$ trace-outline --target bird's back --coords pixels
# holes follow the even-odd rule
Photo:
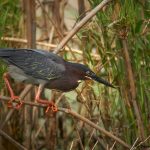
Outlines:
[[[65,70],[64,61],[62,58],[52,53],[39,50],[25,49],[0,49],[0,57],[4,59],[9,65],[17,67],[19,69],[20,69],[27,75],[37,79],[48,80],[59,78]]]

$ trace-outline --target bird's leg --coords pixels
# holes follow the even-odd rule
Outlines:
[[[48,106],[45,112],[48,113],[50,109],[54,112],[56,112],[58,109],[56,105],[55,106],[54,102],[50,101],[50,102],[46,100],[44,100],[40,98],[41,94],[41,92],[42,92],[44,88],[44,84],[40,84],[38,88],[38,89],[35,99],[38,103],[45,104]]]
[[[13,90],[11,86],[8,77],[9,79],[9,74],[8,73],[4,73],[3,77],[6,85],[10,94],[11,99],[8,103],[8,107],[13,108],[13,103],[13,101],[18,100],[19,100],[19,103],[15,105],[17,106],[14,107],[16,109],[18,109],[22,106],[23,102],[20,100],[19,96],[17,96],[15,95]]]

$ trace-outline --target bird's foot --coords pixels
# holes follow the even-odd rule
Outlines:
[[[47,114],[51,109],[53,112],[57,112],[58,110],[58,109],[54,102],[53,101],[49,101],[41,99],[38,97],[35,98],[37,102],[42,104],[47,105],[47,107],[45,113]]]
[[[7,106],[10,108],[14,108],[18,110],[19,109],[22,107],[23,103],[20,99],[19,96],[11,96],[11,100],[9,102],[8,100]],[[15,105],[15,107],[13,102],[14,102],[18,103]]]
[[[5,82],[7,87],[10,94],[11,100],[7,103],[9,104],[7,104],[9,108],[11,108],[20,109],[23,104],[23,103],[18,96],[15,96],[14,92],[9,81],[9,73],[4,73],[3,78],[4,76],[4,80]],[[14,107],[14,105],[13,101],[14,103],[17,99],[18,101],[17,103]]]
[[[45,113],[47,114],[51,109],[53,112],[57,112],[58,110],[58,109],[54,102],[50,101],[52,102],[49,102],[48,107],[47,106]]]

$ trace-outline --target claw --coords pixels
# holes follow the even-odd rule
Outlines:
[[[24,102],[19,101],[19,102],[14,108],[18,110],[22,107],[23,103]]]
[[[19,98],[18,96],[15,96],[14,92],[9,81],[9,73],[4,73],[3,78],[4,76],[4,80],[5,82],[7,87],[10,94],[11,99],[8,103],[8,107],[10,108],[14,108],[18,110],[19,109],[22,107],[23,103]],[[19,101],[14,107],[13,102],[14,101],[17,100]]]
[[[41,99],[40,96],[42,91],[44,87],[44,84],[40,84],[38,88],[38,90],[35,98],[37,102],[43,104],[47,105],[47,107],[45,113],[47,113],[51,110],[53,112],[57,112],[58,110],[58,109],[54,102],[50,101],[50,102],[46,100]]]
[[[9,102],[8,100],[7,106],[10,108],[14,108],[18,110],[19,109],[22,107],[23,103],[21,100],[20,101],[18,96],[13,96]],[[14,106],[13,103],[16,99],[17,101],[17,98],[19,102]]]
[[[58,110],[57,106],[54,104],[54,106],[53,104],[51,108],[53,112],[57,112]]]
[[[57,106],[52,102],[51,101],[46,109],[45,113],[48,113],[50,109],[54,112],[57,112],[58,110]]]

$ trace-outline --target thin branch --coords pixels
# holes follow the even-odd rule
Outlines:
[[[73,111],[69,109],[64,108],[60,108],[59,106],[58,111],[64,112],[71,115],[72,116],[86,123],[90,126],[94,128],[110,138],[114,139],[116,141],[122,145],[123,146],[129,149],[131,146],[126,143],[122,140],[106,130],[100,127],[88,119]],[[46,108],[48,106],[32,102],[23,101],[24,104],[27,105],[33,106]],[[7,103],[10,99],[10,97],[2,96],[1,95],[0,99],[6,101]],[[18,101],[13,102],[16,103],[18,103]]]
[[[114,150],[113,149],[116,143],[115,141],[110,149],[110,150]]]
[[[39,4],[41,8],[46,15],[48,19],[51,23],[52,24],[56,31],[59,36],[57,36],[63,38],[63,35],[62,34],[56,26],[54,20],[53,22],[53,18],[52,20],[51,18],[45,9],[43,4],[42,4],[40,0],[37,0],[37,1]]]
[[[137,138],[130,149],[131,150],[132,150],[136,147],[135,146],[137,143],[139,139],[140,138]]]
[[[26,150],[28,149],[16,141],[11,137],[7,135],[4,131],[0,130],[0,135],[7,139],[8,140],[20,150]]]
[[[93,149],[95,148],[99,141],[98,142],[98,139],[94,145],[91,150],[95,150]]]
[[[113,0],[103,0],[101,3],[92,10],[91,9],[91,13],[90,11],[86,17],[85,17],[78,23],[76,25],[68,34],[60,43],[55,50],[54,53],[58,53],[64,46],[81,28],[82,27],[97,13],[99,11],[107,4]]]
[[[92,122],[88,119],[73,111],[69,109],[61,108],[58,109],[58,110],[69,114],[77,118],[78,119],[79,119],[86,123],[97,130],[109,137],[113,139],[122,145],[127,148],[130,148],[130,145],[129,145],[119,138],[115,136],[111,133],[95,124],[95,123]]]
[[[142,146],[145,142],[146,144],[146,140],[147,142],[150,138],[150,134],[149,136],[138,144],[139,145],[133,144],[133,145],[130,150],[134,150],[138,149],[138,147]],[[133,143],[137,143],[137,140],[136,141]],[[136,138],[138,139],[140,138]],[[135,145],[136,145],[136,146],[135,147]]]
[[[73,117],[74,125],[76,130],[77,136],[79,140],[80,146],[82,150],[86,150],[85,149],[83,145],[79,131],[78,127],[77,126],[76,121]]]
[[[12,37],[1,37],[2,42],[3,41],[14,42],[18,43],[22,43],[26,45],[27,43],[27,39]],[[41,46],[47,47],[50,48],[56,48],[57,46],[57,45],[44,42],[42,42],[36,41],[36,45]]]
[[[25,95],[26,96],[33,86],[30,84],[29,83],[21,93],[19,96],[19,97],[21,100],[24,99]],[[5,119],[0,126],[0,129],[2,129],[11,117],[12,116],[14,111],[16,110],[14,109],[13,109],[9,111]]]
[[[1,37],[1,40],[4,41],[12,42],[19,43],[27,44],[27,39],[18,38],[14,37]],[[44,42],[40,42],[36,41],[37,48],[38,46],[45,47],[45,50],[50,49],[52,51],[54,50],[49,48],[56,48],[57,46],[57,45]],[[80,49],[75,49],[71,48],[71,50],[73,53],[77,53],[78,54],[83,55],[83,51],[79,50]],[[100,60],[100,56],[96,54],[92,54],[90,55],[94,58],[92,59],[99,60]],[[70,52],[70,47],[69,49],[66,45],[63,51]]]
[[[56,31],[60,40],[63,38],[63,35],[60,31],[57,25],[55,25],[55,22],[54,24],[53,19],[51,19],[49,15],[45,9],[43,5],[40,1],[41,0],[37,0],[40,5],[42,9],[45,13],[52,24]],[[68,44],[67,46],[73,57],[77,60],[76,56],[73,52],[71,48],[70,48]]]

